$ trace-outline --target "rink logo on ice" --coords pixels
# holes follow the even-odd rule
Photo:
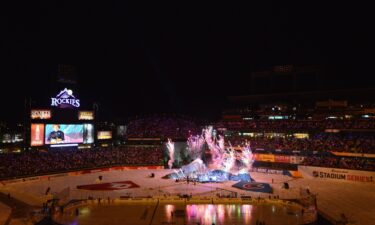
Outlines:
[[[140,186],[136,184],[131,181],[119,181],[121,182],[117,182],[103,183],[97,184],[81,185],[77,186],[77,189],[91,190],[119,190],[135,188],[139,188]]]
[[[231,186],[244,190],[249,191],[259,192],[268,193],[272,193],[272,189],[270,185],[267,183],[249,182],[245,181],[241,181]]]
[[[265,186],[261,183],[253,183],[255,184],[251,183],[247,183],[249,184],[245,184],[244,183],[243,188],[249,190],[259,189],[263,189],[264,187]]]

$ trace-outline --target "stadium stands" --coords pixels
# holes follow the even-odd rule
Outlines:
[[[137,147],[129,146],[125,147],[106,148],[87,150],[75,150],[67,149],[60,151],[59,150],[44,152],[37,152],[33,151],[29,152],[5,154],[0,154],[0,179],[16,177],[29,176],[52,173],[100,167],[120,165],[162,165],[162,158],[163,156],[161,148],[157,146],[135,146]]]
[[[181,138],[184,139],[188,138],[191,134],[195,134],[200,131],[199,127],[194,119],[186,117],[174,117],[159,115],[153,115],[148,117],[138,118],[129,121],[127,133],[128,138],[155,138],[155,137],[164,139],[168,138],[177,139]]]

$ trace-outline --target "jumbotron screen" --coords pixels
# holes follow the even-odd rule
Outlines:
[[[94,143],[94,128],[93,124],[83,124],[83,143],[86,144],[90,144]]]
[[[83,124],[46,124],[45,129],[45,144],[62,144],[79,143],[83,143]]]

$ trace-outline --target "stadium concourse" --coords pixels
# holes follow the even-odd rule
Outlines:
[[[329,218],[339,221],[343,212],[351,224],[371,224],[375,219],[374,211],[375,193],[374,184],[345,182],[347,181],[323,180],[318,182],[305,178],[293,178],[285,175],[269,174],[254,172],[250,174],[258,182],[269,183],[273,189],[272,194],[241,190],[233,187],[234,182],[230,181],[223,183],[196,183],[178,182],[168,179],[161,178],[173,170],[160,169],[152,170],[142,168],[135,170],[119,170],[103,172],[94,172],[85,174],[53,176],[48,179],[33,179],[11,183],[3,182],[0,187],[0,191],[5,194],[9,193],[14,197],[32,206],[40,206],[53,196],[67,201],[71,199],[102,199],[102,204],[107,204],[107,199],[123,199],[129,197],[139,197],[157,196],[161,198],[170,196],[183,195],[205,197],[231,196],[233,193],[237,193],[237,197],[250,196],[254,199],[261,198],[267,199],[271,198],[288,199],[298,199],[301,189],[307,188],[312,193],[317,195],[317,204],[320,212]],[[130,213],[134,212],[132,220],[140,224],[149,224],[151,219],[161,222],[171,220],[163,210],[162,206],[157,206],[158,215],[153,218],[149,217],[156,208],[154,203],[146,203],[147,207],[143,206],[134,206]],[[271,210],[264,210],[262,214],[255,210],[251,218],[252,225],[256,219],[262,219],[268,224],[275,224],[274,217]],[[82,224],[96,218],[95,214],[83,214],[77,217]],[[276,215],[285,216],[285,220],[276,224],[297,224],[298,220],[290,220],[287,213]],[[64,216],[55,219],[67,222],[77,218],[68,213]],[[145,209],[148,209],[147,220],[142,218]],[[289,185],[289,189],[283,188],[286,181]],[[228,220],[218,224],[231,224]],[[182,208],[172,202],[173,207]],[[183,220],[179,221],[174,224],[182,224]],[[88,209],[82,206],[83,212]],[[299,215],[297,211],[292,216]],[[154,177],[149,176],[154,173]],[[164,224],[155,222],[154,224]]]

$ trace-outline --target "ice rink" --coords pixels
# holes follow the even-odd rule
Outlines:
[[[11,195],[31,205],[40,206],[52,195],[46,195],[47,188],[50,187],[50,193],[55,195],[62,192],[65,188],[69,187],[69,199],[81,199],[90,197],[107,199],[108,197],[112,199],[127,196],[135,197],[156,196],[165,196],[183,194],[198,196],[216,196],[217,194],[226,195],[233,191],[238,193],[238,196],[246,195],[247,196],[268,198],[270,194],[240,190],[231,186],[238,182],[230,181],[223,183],[213,183],[197,184],[182,182],[177,183],[173,180],[162,179],[161,177],[172,172],[172,170],[128,170],[124,171],[116,171],[100,172],[74,176],[67,176],[51,178],[50,180],[42,180],[28,181],[9,184],[0,184],[0,191],[4,193],[11,193]],[[299,198],[300,188],[309,188],[312,193],[317,194],[317,202],[319,211],[324,215],[339,221],[341,213],[344,213],[349,219],[350,224],[361,224],[365,225],[374,224],[375,218],[375,185],[366,183],[353,183],[331,180],[333,181],[318,180],[320,181],[302,178],[293,178],[281,175],[259,173],[253,172],[251,175],[255,181],[270,183],[274,191],[272,196],[278,195],[280,199],[294,199]],[[85,190],[77,189],[77,185],[84,185],[115,182],[130,181],[140,187],[128,188],[130,185],[116,184],[109,187],[119,190]],[[151,204],[135,211],[148,211],[142,215],[146,218],[156,211],[154,221],[167,221],[163,215],[169,215],[164,211],[168,208],[163,206],[156,207]],[[283,189],[283,182],[289,182],[290,189]],[[265,207],[264,213],[272,212],[272,208]],[[259,206],[249,206],[254,208],[254,212],[259,210]],[[241,206],[234,206],[239,208],[239,213],[243,213]],[[152,173],[156,173],[154,178],[148,177]],[[94,207],[91,211],[100,211],[103,209],[97,209]],[[102,175],[102,182],[97,178]],[[168,207],[175,207],[180,207],[177,205],[172,205]],[[221,209],[211,209],[216,212]],[[174,224],[181,224],[175,221]],[[117,208],[113,204],[111,207]],[[112,210],[113,213],[118,210]],[[80,224],[89,224],[81,222]]]
[[[136,224],[143,225],[154,224],[152,225],[169,224],[187,224],[195,225],[199,223],[202,225],[211,225],[212,223],[224,225],[225,224],[232,225],[255,224],[256,220],[262,221],[266,221],[267,224],[292,225],[300,224],[299,210],[281,206],[269,205],[254,205],[222,204],[218,205],[206,204],[193,204],[189,205],[179,204],[140,204],[134,205],[130,204],[110,203],[104,202],[99,205],[89,205],[80,207],[78,216],[72,211],[56,216],[55,221],[65,224],[75,224],[88,225],[92,224],[105,225],[107,224],[118,225],[122,224],[127,225],[132,225]]]

